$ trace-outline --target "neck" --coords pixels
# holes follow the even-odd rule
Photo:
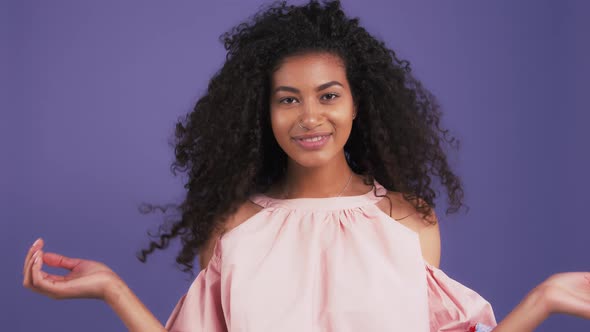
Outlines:
[[[325,165],[318,167],[304,167],[289,159],[286,176],[281,187],[286,198],[304,198],[302,197],[313,198],[332,197],[340,195],[346,196],[346,192],[350,190],[355,177],[353,172],[348,165],[345,158],[344,153]]]

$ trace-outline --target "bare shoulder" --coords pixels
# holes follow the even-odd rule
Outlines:
[[[396,192],[388,191],[387,196],[389,200],[385,198],[379,201],[377,205],[382,211],[394,219],[417,233],[421,233],[425,229],[431,227],[434,221],[437,221],[436,216],[433,209],[431,217],[423,218],[421,215],[415,208],[412,203],[406,200],[400,192]]]
[[[207,241],[199,251],[199,264],[201,269],[207,266],[213,254],[216,243],[220,236],[229,232],[241,224],[260,211],[262,207],[248,200],[246,200],[238,205],[238,209],[226,219],[223,225],[223,229],[214,231]]]
[[[406,200],[401,192],[396,192],[388,191],[387,196],[391,201],[391,206],[388,199],[383,199],[376,204],[382,211],[401,224],[415,232],[419,235],[422,252],[425,260],[433,266],[438,267],[440,263],[441,247],[440,232],[437,217],[433,208],[431,216],[423,217],[420,212],[416,210],[412,203]]]
[[[223,234],[227,233],[247,220],[260,211],[263,208],[249,200],[246,200],[239,205],[237,210],[233,214],[229,216],[225,222],[224,226]]]

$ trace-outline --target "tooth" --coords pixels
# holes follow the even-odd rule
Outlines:
[[[311,142],[316,142],[323,139],[324,136],[318,136],[314,137],[301,139],[302,141]]]

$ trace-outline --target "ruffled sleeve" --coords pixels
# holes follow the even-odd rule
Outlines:
[[[224,315],[221,303],[221,293],[220,270],[221,262],[219,250],[216,246],[208,266],[199,273],[185,295],[181,297],[172,312],[165,325],[166,330],[172,332],[190,332],[205,331],[218,332],[227,331]]]
[[[479,295],[479,294],[449,277],[441,270],[425,262],[427,273],[427,282],[430,316],[430,332],[486,332],[491,331],[497,325],[491,304]]]

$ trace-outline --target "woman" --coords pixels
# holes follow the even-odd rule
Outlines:
[[[212,78],[208,90],[182,124],[177,124],[175,169],[188,172],[187,197],[180,207],[182,218],[161,231],[160,237],[141,253],[141,261],[156,248],[166,248],[170,240],[179,236],[184,244],[176,260],[190,271],[198,254],[202,269],[163,327],[117,275],[104,264],[42,252],[43,241],[35,242],[25,259],[23,286],[54,298],[98,298],[108,303],[131,331],[267,331],[382,331],[386,330],[439,331],[531,331],[552,313],[558,312],[590,318],[590,273],[558,273],[534,288],[520,304],[497,326],[490,304],[473,291],[448,277],[439,269],[440,245],[432,181],[436,177],[447,191],[450,214],[462,206],[462,185],[446,161],[443,144],[455,142],[439,125],[440,112],[434,98],[410,75],[409,65],[358,25],[358,20],[346,18],[337,1],[322,5],[313,1],[304,6],[275,5],[222,36],[228,54],[223,68]],[[72,270],[63,278],[42,271],[42,263]]]

